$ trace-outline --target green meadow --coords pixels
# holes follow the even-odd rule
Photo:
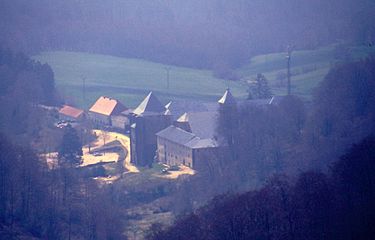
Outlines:
[[[246,98],[246,84],[241,82],[231,82],[213,77],[211,71],[172,66],[136,59],[121,58],[105,55],[71,52],[45,52],[33,58],[44,63],[48,63],[52,68],[55,74],[56,86],[70,102],[75,102],[78,106],[87,108],[101,95],[117,98],[127,106],[134,107],[147,95],[149,91],[153,91],[160,98],[162,102],[166,103],[171,99],[191,99],[201,101],[216,101],[229,85],[235,95],[241,98]],[[169,70],[169,89],[167,73]],[[82,96],[85,91],[85,97]]]
[[[357,60],[364,58],[375,53],[375,49],[367,46],[355,46],[347,47],[347,53],[348,57],[343,59],[337,56],[334,45],[314,50],[296,51],[292,52],[291,65],[291,69],[292,93],[308,100],[311,96],[314,89],[325,76],[332,66],[346,61]],[[237,74],[241,76],[243,81],[251,82],[258,73],[263,73],[266,77],[271,88],[274,94],[279,95],[286,95],[286,63],[286,53],[274,53],[272,54],[260,55],[252,58],[249,63],[238,69],[237,70]]]
[[[136,107],[149,91],[155,92],[162,102],[166,103],[170,100],[180,99],[202,101],[216,101],[229,85],[236,98],[246,98],[248,85],[255,77],[257,73],[264,73],[274,94],[283,96],[286,92],[286,53],[277,53],[257,56],[250,59],[249,63],[234,71],[240,76],[241,80],[236,82],[215,78],[210,70],[202,70],[161,64],[139,59],[123,58],[105,55],[75,52],[54,51],[42,53],[32,58],[43,63],[48,63],[54,71],[57,87],[67,100],[69,102],[86,109],[101,95],[117,98],[129,107]],[[332,66],[340,62],[335,56],[335,51],[333,46],[309,51],[293,51],[291,65],[293,94],[309,99],[313,90],[324,77]],[[371,47],[349,47],[351,59],[359,59],[365,57],[374,52]],[[168,71],[169,73],[169,85],[168,82]]]

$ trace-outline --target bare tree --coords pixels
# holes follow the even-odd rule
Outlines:
[[[101,130],[101,135],[103,142],[103,147],[106,147],[105,146],[107,142],[108,139],[109,141],[109,137],[110,137],[108,132],[104,130]],[[105,148],[104,148],[103,149],[103,153],[105,156]]]

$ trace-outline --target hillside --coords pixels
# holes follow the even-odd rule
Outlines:
[[[231,82],[213,77],[212,71],[206,70],[200,70],[156,63],[138,59],[116,57],[105,55],[61,51],[59,52],[45,52],[34,57],[34,59],[50,64],[55,74],[57,88],[67,97],[68,101],[75,102],[78,106],[87,108],[98,96],[105,95],[117,98],[130,107],[135,107],[150,90],[154,91],[165,104],[170,99],[192,99],[200,101],[216,101],[228,85],[236,97],[245,98],[247,94],[247,81],[254,79],[257,73],[263,73],[267,78],[274,94],[279,95],[284,95],[286,91],[286,66],[285,53],[277,53],[257,56],[252,58],[249,63],[236,70],[242,80],[238,82]],[[359,59],[374,53],[375,49],[365,46],[349,47],[345,48],[345,56],[338,55],[336,47],[331,46],[315,50],[295,51],[292,56],[292,92],[297,95],[309,99],[314,88],[324,77],[332,65],[340,62]],[[83,100],[83,79],[85,77],[86,101]],[[167,87],[167,69],[169,69],[169,91]]]
[[[33,58],[47,64],[48,63],[52,68],[55,74],[57,88],[70,100],[81,106],[87,107],[91,104],[101,95],[105,95],[117,98],[130,107],[135,107],[145,96],[150,90],[154,91],[162,101],[166,103],[170,99],[190,99],[206,101],[216,101],[225,90],[229,84],[234,94],[239,97],[246,97],[246,84],[238,82],[230,82],[212,77],[211,71],[171,66],[151,62],[137,59],[122,58],[105,55],[69,52],[46,52]],[[83,78],[85,78],[86,100],[84,104],[83,97]],[[169,69],[169,91],[167,88],[167,69]]]
[[[292,80],[292,93],[308,99],[310,98],[313,90],[317,85],[325,76],[328,72],[331,66],[347,61],[358,60],[375,53],[375,48],[366,46],[345,47],[333,46],[322,48],[316,50],[294,51],[292,54],[291,66]],[[255,78],[257,73],[263,73],[268,80],[274,94],[278,95],[282,95],[286,94],[286,53],[272,53],[274,54],[260,55],[252,58],[250,62],[237,70],[237,73],[241,76],[244,81],[250,81]]]
[[[62,50],[99,53],[103,54],[146,59],[152,61],[191,67],[208,68],[225,65],[233,68],[247,62],[248,56],[284,51],[287,45],[294,44],[299,49],[311,49],[335,43],[338,39],[356,44],[375,42],[374,0],[333,0],[329,1],[319,0],[314,1],[308,0],[235,0],[231,1],[215,0],[168,1],[156,0],[152,1],[88,0],[40,0],[36,1],[24,0],[2,0],[0,4],[0,42],[4,45],[26,53],[33,53],[41,51]]]

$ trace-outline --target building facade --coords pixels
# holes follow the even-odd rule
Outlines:
[[[72,122],[79,122],[83,120],[84,120],[85,116],[84,110],[73,107],[68,105],[64,105],[58,112],[60,120]]]
[[[213,159],[224,148],[221,146],[215,140],[211,139],[202,139],[193,134],[173,125],[157,133],[157,158],[159,162],[170,166],[183,165],[191,168],[197,170],[202,170],[206,168],[208,164],[209,160]]]
[[[127,109],[122,103],[115,99],[109,97],[103,96],[101,96],[92,106],[89,110],[88,115],[91,121],[97,126],[112,126],[112,117],[120,114]]]
[[[220,108],[236,106],[237,102],[231,93],[229,89],[227,89],[223,96],[218,101],[215,106],[210,107],[208,111],[188,112],[181,115],[173,124],[167,128],[162,130],[156,134],[157,138],[157,158],[159,162],[166,164],[170,166],[177,165],[183,165],[198,170],[203,170],[208,168],[211,160],[225,153],[226,145],[223,141],[218,141],[219,137],[217,135],[217,127]]]
[[[130,121],[131,125],[130,130],[131,162],[138,166],[151,166],[154,161],[156,153],[157,148],[156,133],[163,129],[167,127],[172,124],[171,116],[166,109],[160,102],[152,92],[150,92],[137,108],[134,110],[130,116]]]

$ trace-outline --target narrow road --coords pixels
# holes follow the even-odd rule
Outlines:
[[[130,141],[129,137],[123,134],[118,133],[114,132],[107,132],[110,139],[110,141],[118,140],[121,144],[127,151],[126,158],[125,156],[124,166],[129,172],[138,173],[139,171],[137,167],[130,163]]]
[[[104,142],[109,143],[117,140],[126,150],[125,152],[126,154],[124,162],[124,167],[130,172],[137,173],[139,171],[136,166],[130,163],[130,140],[128,136],[115,132],[111,132],[99,130],[93,130],[97,137],[97,139],[90,143],[91,151],[96,150],[94,149],[101,148],[104,144]],[[82,166],[93,164],[99,162],[107,162],[115,160],[118,161],[119,157],[120,157],[118,153],[112,152],[108,152],[104,154],[106,155],[100,156],[95,156],[89,153],[87,145],[83,149],[84,154],[83,159],[84,160]],[[105,137],[105,142],[104,140]]]

